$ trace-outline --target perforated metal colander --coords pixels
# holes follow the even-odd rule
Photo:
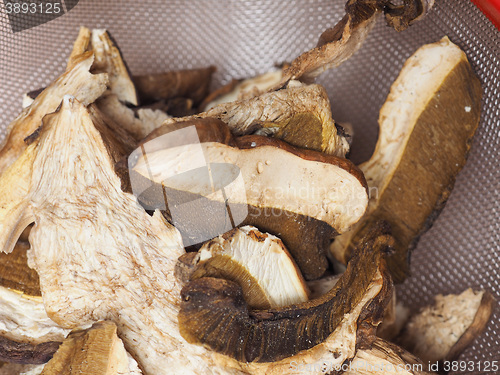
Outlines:
[[[355,163],[367,160],[373,151],[378,131],[378,112],[404,61],[422,44],[436,41],[446,34],[464,50],[481,81],[484,89],[482,118],[467,165],[461,173],[446,207],[430,231],[423,236],[412,258],[412,277],[398,288],[399,298],[413,310],[432,302],[433,296],[439,293],[457,293],[468,287],[489,290],[500,302],[500,31],[468,0],[436,0],[435,8],[427,18],[401,33],[396,33],[380,20],[360,51],[345,64],[322,75],[318,81],[328,88],[335,120],[352,122],[356,133],[351,157]],[[151,73],[174,69],[216,65],[218,70],[214,78],[216,87],[235,77],[246,77],[266,71],[277,63],[291,60],[302,52],[314,46],[320,33],[337,22],[343,14],[344,0],[236,0],[112,1],[82,0],[72,10],[63,16],[36,27],[13,33],[4,5],[0,2],[0,131],[3,138],[7,124],[21,111],[21,100],[24,93],[45,86],[63,71],[72,44],[81,25],[93,28],[108,28],[118,42],[133,74]],[[484,334],[461,356],[460,360],[479,362],[500,360],[500,314],[497,310]]]

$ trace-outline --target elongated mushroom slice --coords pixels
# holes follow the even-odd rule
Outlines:
[[[109,90],[122,101],[138,106],[138,100],[135,86],[134,86],[124,59],[119,48],[106,29],[96,29],[90,30],[85,27],[81,27],[79,34],[74,44],[68,63],[69,68],[79,56],[88,51],[92,51],[95,56],[95,60],[92,66],[92,73],[107,73],[109,78]]]
[[[91,74],[89,71],[94,59],[93,53],[89,52],[78,57],[70,68],[37,96],[33,103],[20,114],[8,127],[7,134],[0,151],[0,175],[22,154],[26,146],[23,139],[33,133],[41,124],[42,118],[47,114],[55,111],[64,96],[68,94],[73,95],[81,102],[85,105],[92,103],[105,91],[108,80],[107,74]]]
[[[250,136],[237,139],[238,147],[202,138],[207,136],[200,133],[201,123],[198,128],[194,125],[161,136],[143,144],[128,158],[133,192],[142,200],[150,203],[149,209],[168,210],[167,216],[183,234],[185,246],[204,242],[239,225],[253,225],[282,239],[307,279],[318,278],[323,274],[327,266],[325,251],[334,235],[346,231],[363,215],[367,202],[367,195],[362,174],[347,160],[313,151],[296,149],[279,140],[260,136]],[[216,122],[214,126],[225,125],[212,119]],[[170,130],[169,125],[162,129]],[[222,134],[214,131],[209,134]]]
[[[324,152],[328,154],[344,157],[350,148],[346,139],[338,133],[332,117],[328,95],[323,86],[319,85],[306,85],[291,83],[288,88],[273,92],[266,93],[253,98],[218,105],[205,112],[189,117],[169,119],[165,124],[208,117],[218,118],[227,124],[235,135],[241,135],[250,134],[258,131],[266,135],[272,135],[295,146]]]
[[[333,344],[339,347],[335,350],[330,350],[341,363],[352,357],[354,347],[372,338],[376,326],[380,323],[385,306],[392,294],[392,283],[385,269],[384,256],[393,239],[382,230],[378,229],[370,233],[338,282],[327,294],[317,299],[283,308],[266,310],[249,310],[243,298],[241,288],[233,282],[221,279],[203,278],[192,281],[182,289],[182,302],[179,317],[180,332],[188,342],[201,344],[242,362],[277,362],[289,356],[288,365],[295,355],[307,357],[309,350],[320,350],[314,347],[330,340],[339,340]],[[346,328],[351,333],[344,336],[338,332]]]
[[[364,230],[369,227],[371,222],[383,219],[391,223],[397,240],[396,254],[387,260],[395,281],[400,282],[405,279],[409,271],[408,261],[410,252],[416,245],[420,236],[430,227],[444,206],[454,184],[456,176],[465,164],[474,134],[479,122],[481,103],[481,87],[468,62],[465,54],[446,37],[438,42],[421,47],[405,64],[399,76],[392,86],[386,102],[380,112],[379,120],[380,132],[377,146],[370,160],[360,165],[369,184],[370,200],[366,215],[350,232],[336,238],[331,250],[340,262],[348,262],[350,251],[363,235]]]
[[[496,303],[491,294],[484,291],[475,292],[469,288],[459,295],[436,295],[435,304],[424,308],[416,316],[411,317],[398,341],[405,348],[425,361],[432,363],[444,360],[449,361],[456,360],[461,353],[483,332],[491,316]]]
[[[420,359],[394,344],[378,338],[372,343],[371,348],[362,349],[358,350],[354,358],[349,365],[344,365],[348,369],[341,374],[345,375],[371,375],[382,374],[419,375],[433,374],[433,372],[426,371],[427,365],[423,363]]]
[[[284,71],[282,80],[274,89],[281,88],[291,80],[298,80],[309,82],[326,70],[340,65],[352,56],[362,45],[383,10],[386,15],[387,23],[398,31],[404,30],[412,23],[422,18],[432,7],[434,0],[405,0],[402,6],[393,6],[389,0],[348,0],[345,6],[346,14],[334,27],[323,32],[319,39],[316,47],[304,53],[291,62],[290,67]]]
[[[206,68],[183,70],[173,71],[155,74],[132,77],[142,102],[152,102],[164,99],[165,100],[180,97],[192,99],[197,106],[207,95],[210,86],[211,78],[216,69],[215,67],[211,66]]]
[[[276,308],[308,301],[308,291],[304,280],[293,259],[284,246],[280,239],[272,235],[259,232],[255,227],[245,226],[233,230],[204,244],[190,263],[191,271],[189,277],[189,281],[205,277],[215,277],[222,278],[236,282],[242,287],[244,298],[250,308],[261,309]],[[189,253],[180,258],[181,264],[183,257],[193,258],[193,253]]]
[[[92,325],[92,327],[86,330],[72,332],[63,342],[53,357],[45,366],[40,375],[61,375],[65,374],[92,375],[96,374],[109,375],[130,374],[130,366],[128,356],[122,341],[117,335],[117,327],[113,322],[103,321]]]
[[[282,77],[282,69],[275,69],[275,70],[250,78],[242,80],[234,80],[209,95],[200,106],[200,107],[204,112],[220,104],[247,99],[257,96],[262,93],[266,92],[280,82]]]

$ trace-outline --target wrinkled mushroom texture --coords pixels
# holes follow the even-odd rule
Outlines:
[[[379,15],[384,11],[388,25],[399,31],[404,30],[414,22],[422,18],[432,7],[434,0],[404,0],[404,5],[394,6],[387,0],[347,0],[345,7],[346,15],[332,28],[328,29],[321,34],[316,47],[304,53],[291,62],[290,68],[284,70],[282,81],[275,88],[280,88],[289,81],[294,79],[309,82],[326,70],[336,67],[350,58],[361,46],[372,29]]]
[[[378,338],[373,343],[371,347],[367,349],[361,349],[357,351],[356,355],[347,368],[348,370],[342,373],[345,375],[376,375],[381,373],[386,374],[415,375],[419,375],[434,374],[426,371],[427,364],[415,356],[394,344]]]
[[[359,334],[358,328],[370,333],[381,321],[385,307],[392,295],[392,284],[385,267],[384,255],[392,243],[392,238],[387,233],[385,228],[377,228],[368,235],[336,285],[324,296],[307,302],[277,309],[259,310],[249,310],[243,298],[241,287],[237,284],[228,280],[205,277],[190,282],[182,290],[182,302],[179,317],[180,332],[188,342],[202,344],[214,350],[242,362],[273,362],[282,360],[287,357],[306,354],[308,350],[319,350],[314,347],[332,339],[341,340],[333,344],[345,347],[331,352],[343,360],[351,358],[353,346],[362,345],[366,337]],[[337,336],[337,331],[345,329],[347,324],[350,334]]]
[[[95,59],[91,71],[94,73],[107,73],[109,78],[109,88],[110,92],[116,95],[120,100],[134,105],[138,105],[138,100],[136,90],[134,84],[131,79],[128,69],[121,53],[117,45],[108,32],[104,29],[96,29],[90,30],[85,27],[81,27],[77,38],[74,43],[72,51],[68,61],[68,67],[72,65],[77,56],[91,50],[95,54]]]
[[[267,91],[278,84],[281,80],[282,76],[282,69],[275,69],[275,70],[250,78],[239,81],[235,80],[215,91],[207,97],[200,107],[204,112],[220,104],[251,98]]]
[[[74,97],[85,105],[92,103],[105,91],[108,80],[107,74],[91,74],[89,71],[94,60],[93,52],[88,52],[77,57],[72,65],[57,79],[39,94],[31,105],[23,110],[19,116],[8,126],[7,135],[2,145],[0,152],[0,174],[20,156],[26,147],[24,142],[24,138],[31,134],[40,126],[42,118],[47,114],[55,111],[65,95],[74,95]]]
[[[318,278],[326,271],[327,263],[325,251],[334,235],[345,231],[358,221],[363,214],[367,203],[367,196],[363,177],[350,161],[313,151],[296,149],[279,140],[260,136],[243,137],[237,140],[239,148],[208,139],[208,134],[224,136],[222,131],[217,132],[213,128],[225,125],[219,122],[209,124],[212,129],[200,133],[201,125],[196,128],[196,142],[189,143],[175,133],[166,138],[159,137],[145,143],[129,157],[130,179],[137,188],[134,193],[151,208],[168,210],[166,216],[182,231],[185,245],[194,245],[226,232],[237,225],[253,225],[261,230],[278,235],[292,254],[306,279]],[[184,128],[186,133],[191,134],[189,130],[196,127]]]
[[[192,69],[165,72],[163,73],[138,76],[134,76],[133,79],[142,102],[152,102],[163,99],[171,99],[177,97],[187,98],[192,99],[195,105],[199,104],[207,95],[209,89],[212,76],[216,69],[215,67],[211,66],[206,68]]]
[[[192,260],[191,264],[192,270],[188,280],[194,280],[203,277],[216,277],[234,281],[242,287],[244,298],[250,308],[259,309],[275,308],[308,301],[308,291],[304,280],[296,264],[280,239],[273,235],[260,232],[255,227],[246,226],[232,230],[206,243],[201,248],[193,260],[191,252],[184,255]]]
[[[36,153],[29,195],[35,223],[30,235],[31,248],[28,258],[40,277],[40,285],[47,314],[59,325],[66,328],[80,328],[100,320],[111,320],[117,324],[119,337],[146,374],[182,373],[193,374],[282,374],[292,360],[310,363],[339,360],[354,356],[356,318],[375,299],[386,285],[386,279],[379,273],[373,277],[361,297],[352,297],[360,301],[326,341],[309,350],[276,363],[250,364],[241,363],[200,346],[188,344],[179,333],[178,316],[180,305],[180,286],[174,276],[175,261],[184,253],[179,233],[165,221],[157,211],[152,217],[139,206],[135,197],[122,191],[108,151],[86,108],[72,98],[65,98],[58,112],[49,117],[40,131],[38,142],[32,143]],[[361,282],[366,277],[356,277]],[[74,121],[67,121],[68,115]]]
[[[63,342],[53,357],[45,366],[40,375],[57,375],[70,374],[93,375],[97,374],[104,375],[137,374],[142,373],[137,366],[137,364],[133,358],[129,357],[122,341],[117,335],[117,327],[113,322],[106,321],[93,324],[91,328],[72,332]]]
[[[392,86],[388,98],[380,111],[379,120],[380,133],[376,148],[370,160],[360,165],[369,184],[370,202],[364,218],[349,232],[336,238],[332,247],[333,255],[342,262],[348,261],[352,249],[372,222],[383,219],[391,223],[397,243],[395,248],[396,254],[387,260],[394,279],[400,283],[409,273],[408,261],[410,252],[416,245],[420,236],[430,227],[439,214],[452,190],[456,176],[464,166],[480,116],[482,90],[478,79],[472,70],[463,51],[446,37],[438,42],[421,47],[406,62],[399,76]]]
[[[489,292],[481,291],[474,291],[470,288],[458,295],[451,294],[444,296],[440,294],[436,296],[434,305],[426,306],[417,314],[411,317],[398,340],[403,347],[424,360],[432,363],[443,360],[453,361],[484,331],[491,316],[496,303],[493,297]]]
[[[199,118],[213,117],[221,120],[227,124],[235,135],[251,134],[257,131],[265,135],[270,135],[283,140],[295,146],[324,152],[336,156],[344,157],[350,148],[346,139],[338,134],[332,115],[327,93],[322,85],[303,85],[292,82],[287,88],[273,92],[265,93],[255,97],[218,105],[205,112],[189,117],[170,119],[164,123],[167,124]]]

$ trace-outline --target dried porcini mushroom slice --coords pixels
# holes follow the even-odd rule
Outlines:
[[[132,358],[131,363],[122,341],[117,335],[117,327],[113,322],[107,321],[94,323],[90,329],[71,332],[68,336],[62,343],[53,357],[45,366],[40,375],[51,375],[74,374],[89,375],[100,374],[105,375],[126,374],[130,374],[132,370],[138,371],[137,366]]]
[[[178,333],[177,322],[180,288],[173,275],[176,259],[184,253],[179,233],[167,223],[158,212],[151,217],[138,205],[134,196],[123,192],[109,152],[87,109],[76,100],[66,97],[58,111],[45,120],[36,143],[32,143],[36,154],[28,199],[36,222],[30,234],[30,263],[38,273],[46,310],[51,319],[66,328],[78,328],[102,319],[112,319],[119,327],[120,337],[147,373],[159,373],[174,364],[187,370],[208,371],[214,364],[210,354],[203,355],[203,350],[185,350],[186,344]]]
[[[374,375],[382,373],[384,374],[417,375],[429,375],[434,373],[425,371],[426,365],[419,359],[395,344],[377,338],[372,344],[370,348],[362,349],[358,350],[354,358],[349,365],[345,367],[348,369],[341,374],[345,375]]]
[[[331,250],[340,262],[348,262],[350,252],[371,222],[383,219],[391,223],[397,241],[395,255],[387,260],[394,279],[398,283],[405,279],[409,271],[408,259],[411,251],[416,245],[420,236],[430,227],[439,214],[452,190],[456,176],[465,164],[474,134],[479,123],[482,90],[478,79],[473,72],[464,53],[446,37],[438,42],[421,47],[405,64],[399,76],[392,86],[386,102],[380,111],[379,121],[380,131],[377,146],[370,160],[360,165],[368,182],[370,193],[370,201],[365,217],[349,232],[336,238]]]
[[[117,96],[120,100],[134,105],[138,105],[138,100],[135,86],[131,79],[127,66],[119,48],[106,29],[96,29],[90,30],[85,27],[81,27],[79,34],[74,44],[68,63],[69,68],[78,56],[88,51],[93,51],[95,58],[91,71],[94,73],[107,73],[109,78],[108,84],[110,92]]]
[[[130,174],[134,192],[148,209],[170,210],[166,215],[182,233],[185,246],[201,243],[239,225],[253,225],[261,230],[277,235],[294,257],[306,279],[321,277],[327,266],[325,251],[334,235],[346,231],[363,215],[367,201],[367,195],[363,176],[349,160],[313,151],[297,149],[277,139],[260,136],[248,136],[237,139],[238,146],[222,143],[229,140],[219,128],[226,126],[218,120],[198,119],[193,122],[202,122],[197,126],[192,125],[150,140],[133,152],[129,158]],[[211,130],[201,131],[204,125],[203,121],[215,121]],[[160,136],[161,129],[172,130],[172,125],[167,125],[154,132]],[[205,133],[212,134],[211,141]],[[220,140],[213,139],[220,136]]]
[[[212,76],[216,69],[215,67],[211,66],[206,68],[192,69],[172,71],[162,73],[138,76],[134,76],[133,79],[142,102],[146,103],[161,100],[165,100],[180,97],[192,99],[196,106],[207,96]]]
[[[10,124],[7,131],[7,135],[0,151],[0,174],[20,156],[26,147],[24,140],[27,136],[31,134],[40,126],[42,118],[47,114],[56,110],[64,96],[68,94],[74,96],[85,105],[92,103],[105,91],[108,80],[107,74],[91,74],[89,71],[95,59],[91,51],[77,57],[69,68],[57,79],[39,94],[31,105],[23,110],[19,116]]]
[[[275,88],[280,88],[291,80],[298,80],[309,82],[326,70],[340,65],[352,56],[361,46],[371,30],[382,11],[386,14],[387,23],[398,31],[404,30],[412,23],[423,17],[431,8],[434,2],[433,0],[404,0],[404,4],[400,6],[393,6],[389,0],[348,0],[345,6],[346,14],[334,27],[326,30],[320,37],[316,47],[304,53],[291,62],[290,68],[284,70],[282,80]]]
[[[493,297],[489,292],[481,291],[476,292],[469,288],[459,295],[436,295],[435,304],[424,308],[417,314],[410,318],[398,341],[405,348],[425,361],[432,363],[443,360],[448,361],[456,360],[463,350],[473,342],[484,330],[491,316],[496,303]]]
[[[0,352],[1,360],[20,363],[21,357],[17,357],[13,348],[23,348],[24,358],[32,358],[32,354],[38,358],[31,349],[36,350],[35,346],[30,347],[28,344],[38,345],[50,341],[61,341],[68,332],[49,319],[47,315],[42,301],[38,275],[34,270],[28,267],[27,260],[27,252],[30,244],[18,242],[10,254],[0,253]],[[41,345],[38,349],[45,347]]]
[[[386,227],[377,227],[367,236],[335,286],[326,295],[314,300],[278,309],[260,310],[249,310],[243,298],[242,291],[238,284],[224,279],[202,278],[192,281],[182,289],[182,301],[178,319],[180,332],[187,342],[201,344],[241,362],[276,362],[277,366],[286,357],[289,367],[292,360],[308,356],[308,351],[321,350],[321,346],[330,340],[330,345],[336,346],[332,341],[339,340],[335,359],[342,363],[353,356],[354,347],[369,343],[373,338],[375,327],[380,323],[385,306],[392,294],[392,283],[385,267],[384,255],[392,244],[392,237],[388,235]],[[347,334],[338,334],[345,329],[349,330]],[[334,351],[330,349],[330,354],[333,358]]]
[[[218,105],[205,112],[190,117],[169,119],[165,124],[201,118],[212,117],[220,119],[227,124],[235,135],[241,135],[250,134],[258,131],[265,135],[270,135],[283,140],[295,146],[324,152],[328,154],[344,157],[350,148],[346,139],[338,134],[332,115],[327,93],[322,85],[306,85],[291,83],[286,89],[262,94],[252,98]]]
[[[242,80],[232,80],[231,82],[210,94],[203,102],[200,107],[204,112],[220,104],[247,99],[257,96],[262,93],[266,92],[280,82],[282,77],[282,69],[275,69],[275,70],[250,78]]]
[[[206,243],[202,246],[194,258],[192,253],[188,253],[179,259],[181,264],[185,258],[190,268],[189,281],[205,277],[215,277],[234,281],[242,287],[244,298],[249,307],[255,309],[261,309],[276,308],[308,301],[308,291],[304,280],[293,259],[284,246],[280,239],[273,235],[260,232],[255,227],[245,226],[233,230]]]
[[[160,110],[155,110],[141,115],[141,110],[138,111],[138,118],[133,110],[122,103],[116,95],[105,95],[97,100],[96,104],[100,111],[112,119],[135,138],[137,141],[145,137],[170,117],[170,116]]]

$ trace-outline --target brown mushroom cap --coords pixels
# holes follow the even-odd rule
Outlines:
[[[365,216],[350,232],[336,238],[332,248],[333,255],[341,262],[348,262],[350,252],[372,222],[383,219],[391,223],[397,241],[395,255],[387,260],[395,282],[402,282],[409,273],[409,255],[418,242],[420,236],[428,230],[443,208],[451,192],[457,175],[465,164],[480,117],[482,91],[479,81],[472,70],[463,51],[445,37],[440,41],[420,47],[406,62],[399,76],[392,86],[386,102],[380,111],[379,121],[380,133],[376,148],[370,160],[360,166],[369,184],[370,202]]]
[[[253,225],[282,239],[307,279],[321,277],[327,266],[325,251],[335,233],[345,231],[361,217],[367,199],[363,176],[352,163],[344,159],[314,151],[297,149],[277,139],[260,136],[247,136],[236,140],[238,147],[214,141],[219,135],[222,141],[232,143],[229,132],[219,120],[197,119],[189,126],[185,123],[180,123],[174,127],[167,125],[155,131],[155,135],[168,132],[143,144],[129,158],[131,182],[134,192],[148,209],[161,209],[167,211],[166,216],[183,233],[185,246],[194,245],[226,232],[238,225]],[[212,191],[212,182],[219,186]],[[213,173],[209,180],[207,173]],[[209,171],[205,159],[211,167]]]
[[[242,362],[274,362],[312,348],[326,340],[339,326],[347,314],[351,314],[367,292],[373,280],[382,275],[382,286],[372,300],[363,304],[364,308],[357,317],[358,332],[352,334],[357,335],[359,345],[374,333],[374,328],[380,323],[385,306],[392,294],[392,283],[385,270],[384,255],[392,243],[386,227],[380,227],[373,230],[366,238],[338,282],[329,293],[317,299],[283,308],[266,310],[249,310],[243,298],[241,287],[230,281],[212,278],[203,278],[192,281],[182,289],[182,302],[179,314],[179,328],[182,335],[188,342],[202,344]]]
[[[276,308],[308,301],[308,288],[295,262],[279,238],[270,234],[259,232],[256,227],[245,226],[233,230],[205,243],[193,258],[194,253],[188,253],[179,258],[179,264],[185,270],[189,269],[189,274],[184,273],[180,276],[187,282],[204,277],[215,277],[234,281],[241,286],[245,300],[250,308],[261,309]]]

